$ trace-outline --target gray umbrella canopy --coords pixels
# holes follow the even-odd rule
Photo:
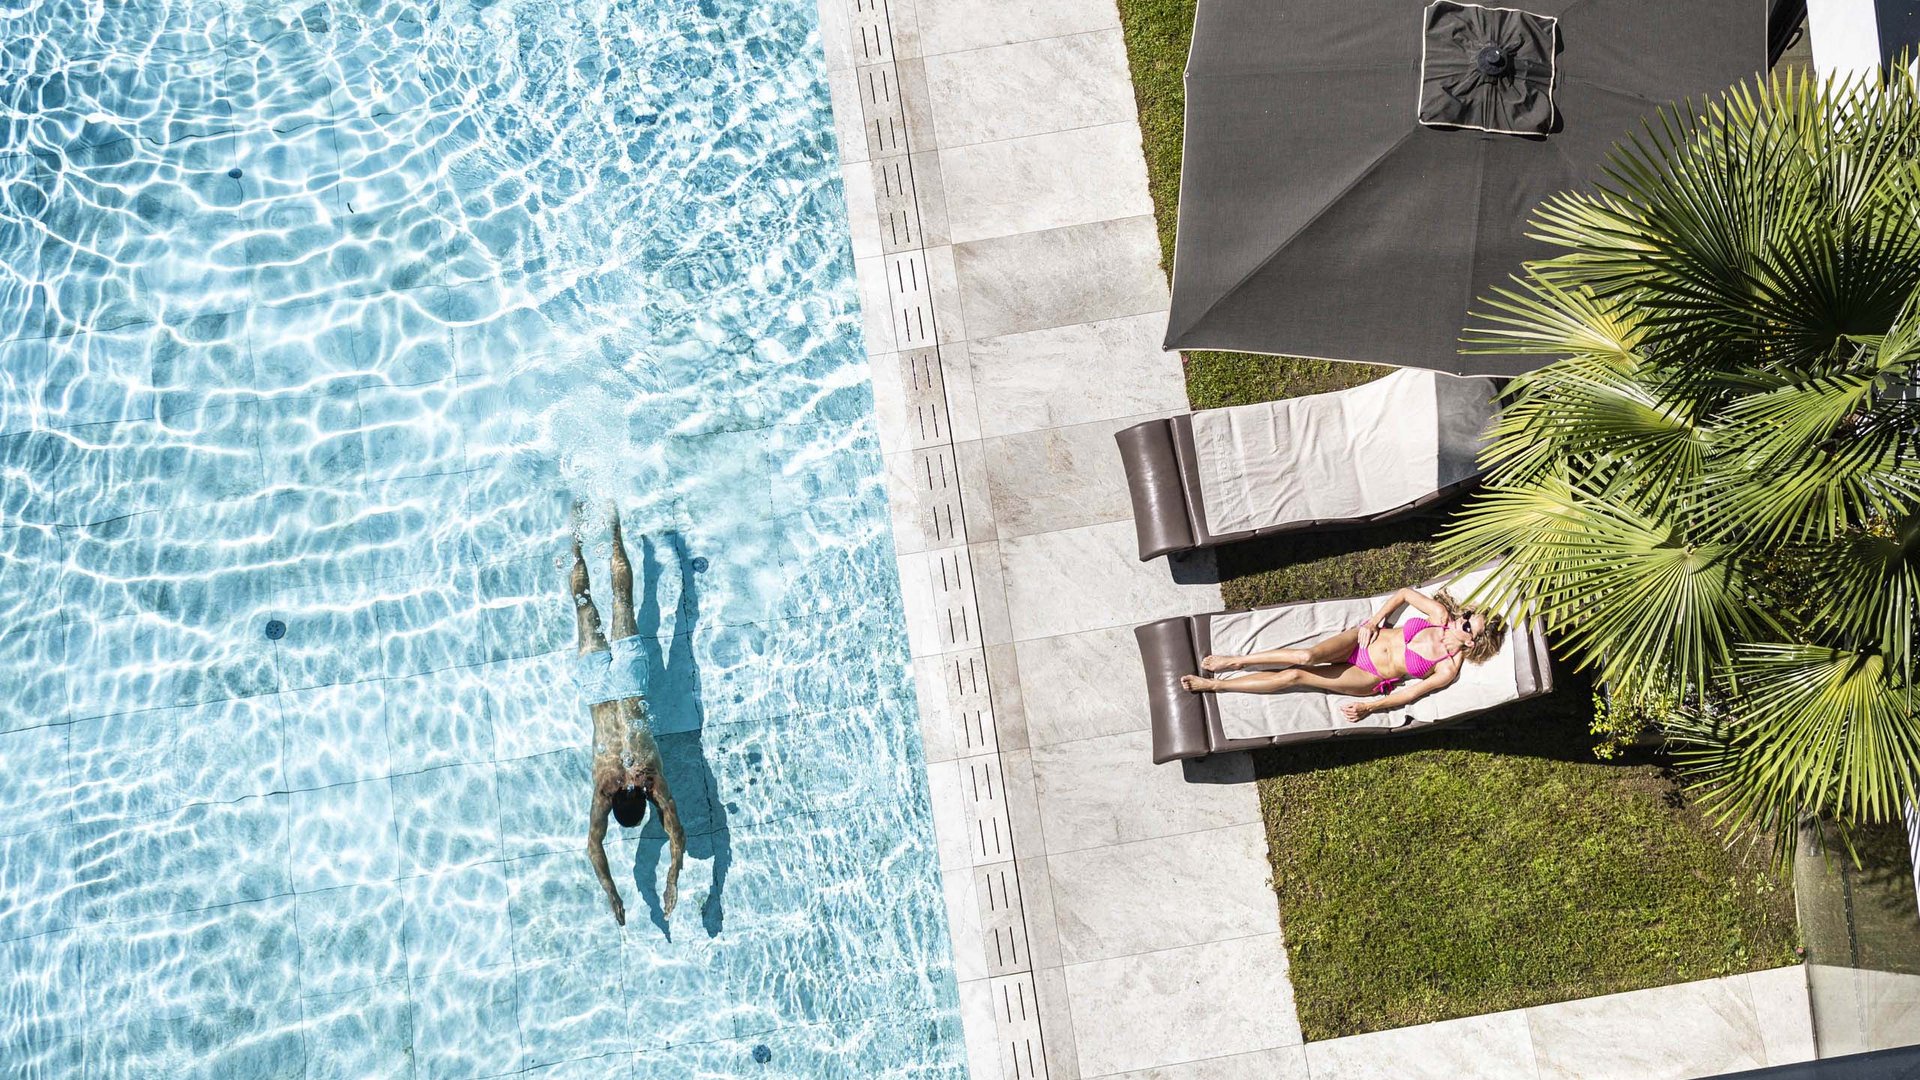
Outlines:
[[[1536,0],[1521,11],[1417,0],[1200,0],[1186,80],[1186,131],[1168,348],[1238,350],[1414,366],[1466,374],[1516,374],[1538,358],[1460,355],[1459,338],[1472,303],[1549,248],[1524,236],[1533,207],[1556,192],[1590,186],[1609,149],[1665,104],[1715,93],[1766,68],[1767,0]]]

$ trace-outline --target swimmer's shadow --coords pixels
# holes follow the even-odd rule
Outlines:
[[[692,630],[698,613],[698,573],[681,534],[670,532],[662,535],[668,554],[678,566],[680,592],[671,639],[661,642],[661,558],[651,537],[642,537],[639,580],[645,583],[643,595],[636,598],[635,615],[639,644],[650,673],[647,694],[649,721],[661,753],[663,770],[686,836],[686,859],[679,896],[680,905],[701,899],[701,922],[709,937],[717,935],[724,925],[724,887],[731,860],[730,836],[725,811],[702,741],[704,722],[698,667],[693,654]],[[635,885],[648,906],[651,921],[671,938],[657,889],[669,862],[667,837],[656,813],[639,829],[634,868]],[[703,899],[692,896],[686,886],[689,872],[697,860],[711,863],[711,883]]]

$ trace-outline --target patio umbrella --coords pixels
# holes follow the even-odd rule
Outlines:
[[[1460,355],[1459,337],[1474,301],[1550,248],[1524,235],[1532,208],[1555,192],[1591,185],[1610,147],[1666,104],[1715,92],[1766,68],[1768,0],[1533,0],[1524,10],[1422,0],[1200,0],[1186,76],[1186,128],[1168,348],[1236,350],[1415,366],[1466,374],[1517,374],[1540,359]]]

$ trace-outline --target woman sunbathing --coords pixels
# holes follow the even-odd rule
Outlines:
[[[1394,593],[1371,619],[1307,647],[1277,649],[1243,656],[1209,655],[1200,664],[1209,673],[1245,671],[1243,675],[1221,679],[1189,674],[1181,678],[1182,687],[1194,692],[1273,693],[1295,687],[1357,697],[1385,695],[1345,704],[1341,709],[1349,721],[1358,721],[1370,713],[1398,708],[1456,682],[1464,662],[1483,662],[1499,652],[1506,631],[1499,616],[1463,607],[1444,590],[1431,597],[1409,587]],[[1379,632],[1383,623],[1403,606],[1415,607],[1422,615],[1410,618],[1398,634]]]

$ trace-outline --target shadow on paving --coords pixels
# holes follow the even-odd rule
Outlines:
[[[724,926],[724,886],[733,856],[726,813],[703,743],[704,720],[699,671],[693,652],[692,631],[698,620],[699,572],[681,534],[668,531],[663,538],[668,555],[676,563],[680,581],[679,605],[674,624],[677,632],[664,647],[659,638],[662,622],[659,596],[662,555],[651,536],[642,537],[640,574],[645,592],[636,601],[635,620],[650,674],[647,699],[649,722],[656,730],[666,777],[686,834],[686,858],[712,862],[712,880],[700,917],[708,937],[716,936]],[[651,814],[640,831],[633,871],[634,883],[647,904],[652,922],[671,938],[658,893],[656,876],[664,873],[668,841],[657,814]]]

